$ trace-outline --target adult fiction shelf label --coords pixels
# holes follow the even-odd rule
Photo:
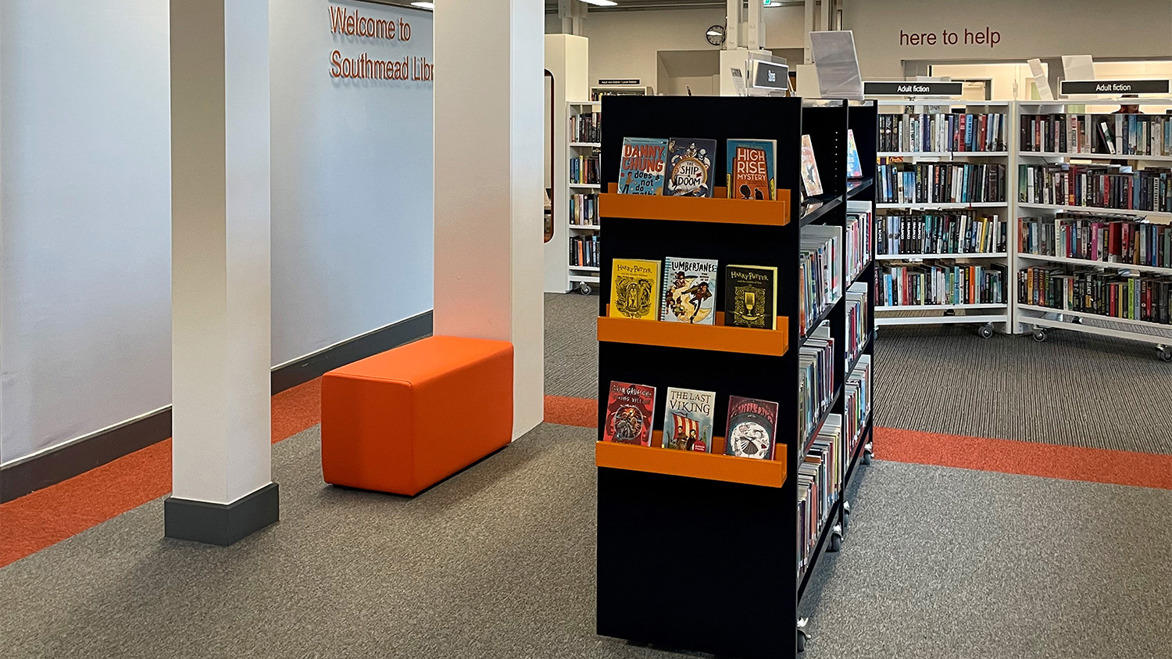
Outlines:
[[[1064,95],[1075,94],[1110,94],[1115,95],[1132,93],[1169,94],[1169,80],[1110,80],[1088,81],[1060,81],[1060,93]]]
[[[340,48],[335,48],[329,54],[329,74],[331,78],[373,80],[431,82],[434,77],[434,66],[427,57],[408,54],[394,54],[389,57],[364,51],[356,55],[344,53]],[[328,8],[329,28],[334,41],[344,43],[360,43],[378,47],[395,46],[411,42],[413,29],[410,22],[401,16],[391,16],[379,12],[373,15],[352,8],[330,4]]]
[[[961,82],[952,82],[930,81],[921,82],[901,81],[866,81],[864,85],[864,96],[960,96],[964,90]]]

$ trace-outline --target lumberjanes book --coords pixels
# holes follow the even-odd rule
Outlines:
[[[736,396],[730,396],[728,411],[726,455],[759,459],[772,459],[778,410],[778,404],[774,402]]]
[[[713,308],[717,289],[717,261],[709,259],[687,259],[676,257],[667,257],[664,262],[663,275],[663,297],[660,312],[660,320],[696,324],[714,324],[715,317]]]
[[[863,178],[860,159],[852,129],[847,129],[847,154],[848,168],[847,177],[851,179]]]
[[[725,270],[725,325],[764,329],[776,329],[776,318],[775,313],[777,293],[777,269],[773,267],[734,265],[728,265]]]
[[[657,321],[661,262],[657,261],[634,259],[613,259],[609,316]]]
[[[674,137],[669,140],[667,151],[668,155],[667,170],[666,194],[672,196],[712,197],[715,173],[713,165],[716,152],[716,141],[711,139],[680,138]]]
[[[667,391],[663,437],[663,448],[703,452],[711,452],[713,419],[712,419],[715,400],[715,392],[711,392],[669,387]]]
[[[801,176],[806,196],[809,197],[821,195],[823,191],[810,135],[801,135]]]
[[[650,446],[653,423],[656,389],[651,386],[611,381],[604,430],[603,441]]]
[[[623,140],[618,189],[619,194],[660,195],[663,190],[668,140],[657,138],[637,138],[627,137]]]
[[[728,139],[726,149],[726,173],[728,198],[743,199],[770,200],[776,199],[775,155],[776,151],[776,140],[767,140]]]

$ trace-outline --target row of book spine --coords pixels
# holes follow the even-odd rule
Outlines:
[[[893,265],[882,268],[878,280],[876,304],[885,307],[939,305],[980,304],[1005,304],[1004,285],[1007,270],[1002,264],[982,265],[924,264],[919,265]]]
[[[1172,226],[1145,222],[1137,218],[1113,218],[1070,216],[1059,216],[1054,218],[1023,217],[1019,219],[1019,251],[1023,253],[1125,264],[1172,268]]]
[[[799,258],[799,278],[801,285],[799,292],[799,322],[804,336],[823,312],[838,301],[842,287],[842,272],[839,258],[842,238],[842,227],[814,225],[802,228]]]
[[[797,568],[799,581],[813,559],[819,537],[828,520],[829,514],[840,495],[847,459],[842,415],[830,414],[798,466],[797,538],[798,550]]]
[[[890,163],[877,166],[878,203],[975,203],[1004,201],[1005,165],[996,163],[920,163],[914,164]]]
[[[601,112],[590,112],[571,115],[569,121],[569,134],[571,142],[588,143],[599,143],[601,135]]]
[[[1172,168],[1152,168],[1135,171],[1116,165],[1083,165],[1059,164],[1055,165],[1021,165],[1019,177],[1019,201],[1025,203],[1061,205],[1161,212],[1172,212]]]
[[[574,236],[570,238],[570,265],[578,267],[600,267],[600,261],[599,242],[597,234],[589,236]]]
[[[1005,251],[1007,239],[1007,223],[996,214],[965,212],[920,212],[898,215],[881,215],[876,217],[877,252],[882,255],[951,254],[1000,253]]]
[[[847,217],[845,233],[845,256],[848,279],[852,281],[861,275],[862,271],[872,260],[872,213],[866,212],[864,213],[850,213]]]
[[[571,184],[600,184],[600,156],[596,155],[587,156],[581,155],[570,158],[569,166],[569,180]]]
[[[593,194],[582,194],[572,194],[569,199],[569,224],[577,226],[594,226],[598,225],[597,205],[597,196]]]
[[[847,322],[846,343],[845,352],[848,362],[853,362],[859,357],[869,338],[868,330],[869,324],[869,312],[868,308],[869,288],[867,282],[856,282],[846,292],[844,302]]]
[[[879,114],[879,151],[884,152],[997,152],[1006,150],[1005,128],[1007,116],[1003,113],[937,113],[933,114]]]
[[[872,366],[871,355],[862,355],[848,376],[844,388],[844,405],[845,437],[847,441],[848,456],[853,456],[862,437],[866,422],[870,414],[870,408],[872,397],[871,380]]]
[[[1048,152],[1156,156],[1172,156],[1172,117],[1165,115],[1134,114],[1086,115],[1084,114],[1022,115],[1020,130],[1020,149],[1026,152]]]
[[[799,422],[798,437],[805,441],[813,433],[819,420],[832,403],[836,385],[834,351],[834,342],[828,323],[824,321],[811,334],[799,350],[799,373],[798,394]]]
[[[1172,291],[1172,278],[1159,276],[1127,275],[1084,268],[1030,267],[1018,272],[1018,299],[1019,303],[1117,318],[1170,325],[1169,306]]]

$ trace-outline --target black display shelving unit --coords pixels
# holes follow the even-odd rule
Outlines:
[[[876,120],[874,104],[773,97],[605,97],[600,227],[608,245],[601,259],[599,327],[599,439],[604,425],[610,382],[617,381],[656,386],[655,431],[662,431],[667,386],[716,391],[713,432],[723,444],[729,395],[779,401],[776,462],[603,443],[598,444],[597,633],[657,647],[745,658],[795,656],[804,642],[798,619],[798,604],[821,551],[840,544],[844,515],[841,495],[822,528],[817,551],[803,575],[798,572],[797,471],[810,437],[799,435],[798,387],[799,349],[806,340],[798,321],[800,236],[803,227],[820,224],[844,227],[850,200],[874,200],[874,186],[861,180],[849,188],[846,176],[846,129],[853,126],[866,176],[874,177]],[[661,259],[670,256],[718,259],[721,278],[726,264],[766,265],[778,268],[777,341],[723,341],[732,332],[770,332],[766,330],[680,326],[660,332],[650,326],[676,324],[607,319],[612,261],[616,258]],[[619,154],[624,137],[675,137],[715,138],[719,147],[714,162],[718,187],[725,181],[725,143],[728,138],[772,139],[777,141],[776,170],[780,202],[663,198],[649,203],[606,192],[618,181]],[[835,342],[835,396],[819,418],[844,411],[846,321],[842,289],[835,304],[823,313]],[[816,200],[799,204],[801,135],[811,136],[825,193]],[[719,286],[715,309],[724,309],[724,286]],[[874,278],[873,263],[858,276]],[[862,449],[848,463],[852,473]]]

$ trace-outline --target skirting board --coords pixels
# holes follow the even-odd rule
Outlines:
[[[279,521],[279,486],[275,483],[271,483],[229,504],[220,504],[169,497],[164,500],[165,538],[191,541],[221,546],[228,546],[267,526]]]
[[[164,440],[171,436],[171,410],[167,408],[156,413],[67,444],[59,448],[0,468],[0,503],[9,501],[76,476],[128,454]],[[272,370],[272,394],[281,392],[314,379],[335,368],[430,335],[432,331],[432,312],[428,311],[347,341]]]

